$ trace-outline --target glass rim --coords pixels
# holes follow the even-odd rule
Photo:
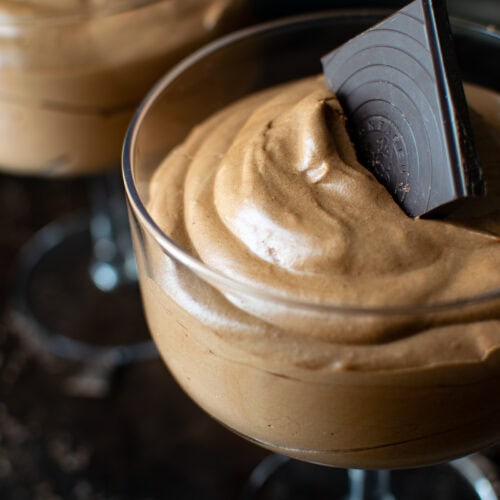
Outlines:
[[[226,291],[278,302],[286,306],[320,312],[333,312],[389,316],[445,312],[451,309],[480,304],[500,298],[500,287],[476,295],[428,304],[413,304],[393,306],[368,306],[345,303],[319,302],[292,297],[275,289],[267,289],[235,279],[208,265],[188,252],[173,239],[164,233],[151,216],[143,203],[135,182],[132,156],[138,132],[145,117],[163,91],[189,68],[207,56],[249,37],[284,28],[291,28],[328,20],[364,16],[382,16],[394,11],[393,9],[340,9],[297,15],[262,23],[233,32],[203,46],[171,68],[148,92],[137,109],[128,127],[124,140],[122,151],[122,174],[127,200],[133,213],[166,254],[186,267],[205,281]],[[490,37],[500,42],[500,32],[486,25],[456,17],[451,17],[452,26]]]
[[[125,0],[113,6],[106,5],[91,9],[86,6],[65,11],[49,13],[38,15],[6,15],[0,17],[0,27],[34,27],[38,26],[68,24],[94,19],[105,18],[139,8],[152,4],[160,3],[167,0]]]

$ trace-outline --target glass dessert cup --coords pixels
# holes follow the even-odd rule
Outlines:
[[[150,180],[164,158],[187,137],[188,132],[208,116],[242,97],[277,84],[321,72],[320,57],[359,32],[373,25],[385,15],[378,11],[339,11],[287,20],[239,32],[207,46],[176,67],[155,86],[137,112],[126,137],[123,158],[124,177],[144,308],[150,329],[164,361],[185,391],[207,412],[231,430],[257,444],[285,456],[312,463],[350,470],[351,485],[338,492],[330,491],[330,498],[409,498],[392,488],[398,473],[387,474],[387,470],[419,468],[458,458],[495,443],[499,437],[500,400],[494,395],[500,374],[499,351],[491,352],[487,362],[458,364],[441,362],[421,370],[412,367],[369,370],[344,369],[324,360],[323,351],[331,348],[314,337],[297,333],[296,325],[320,325],[332,331],[370,331],[387,322],[401,330],[435,324],[460,313],[477,318],[492,307],[499,310],[500,290],[454,302],[419,306],[371,308],[361,304],[325,304],[282,295],[275,290],[244,283],[209,267],[161,230],[148,211]],[[499,36],[479,26],[454,19],[453,26],[465,80],[498,89],[498,68],[493,67],[500,50]],[[455,470],[463,482],[463,498],[497,498],[490,483],[474,470],[472,460],[464,457],[447,469],[452,477]],[[266,473],[277,469],[284,460],[276,457],[254,476],[255,489],[265,483]],[[357,350],[356,343],[340,342],[338,349]],[[458,496],[417,496],[412,498],[454,498]],[[477,481],[487,485],[481,493]]]
[[[58,178],[79,177],[88,183],[90,211],[62,221],[56,221],[44,228],[22,249],[15,275],[11,306],[14,328],[40,350],[68,359],[109,367],[157,356],[157,351],[148,337],[136,343],[137,336],[131,335],[129,343],[109,339],[110,329],[123,330],[130,321],[139,328],[144,322],[137,298],[137,276],[119,170],[121,148],[127,125],[144,94],[163,72],[196,47],[238,24],[246,1],[186,0],[127,0],[100,2],[38,2],[28,5],[14,4],[0,7],[0,52],[2,59],[0,90],[0,171],[9,175]],[[62,294],[73,297],[77,310],[72,312],[53,304],[34,303],[33,293],[50,274],[53,285],[57,273],[62,278],[55,284]],[[91,341],[74,323],[80,318],[98,317],[101,310],[105,312],[95,323]],[[121,309],[119,317],[112,318],[105,310]],[[164,30],[172,31],[167,38]]]

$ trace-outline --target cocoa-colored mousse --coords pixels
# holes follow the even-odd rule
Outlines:
[[[246,0],[0,0],[0,54],[2,62],[0,69],[0,170],[18,174],[45,175],[65,175],[90,173],[118,166],[124,134],[135,108],[155,81],[172,65],[198,46],[240,24]]]
[[[487,197],[459,210],[447,220],[409,219],[382,185],[356,159],[339,102],[318,77],[294,82],[246,97],[201,123],[164,161],[151,179],[148,211],[165,234],[210,269],[255,291],[251,294],[212,279],[212,285],[172,259],[152,251],[147,267],[140,261],[145,309],[152,333],[170,370],[190,396],[214,417],[237,432],[270,449],[308,461],[342,467],[393,468],[416,466],[444,461],[490,445],[500,438],[500,164],[500,99],[497,94],[475,87],[467,87],[475,133],[488,189]]]

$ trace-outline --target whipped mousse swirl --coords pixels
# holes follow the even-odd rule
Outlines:
[[[464,215],[459,214],[447,221],[408,218],[384,187],[358,161],[346,129],[346,119],[337,98],[326,88],[321,78],[309,78],[252,95],[224,109],[194,129],[188,138],[169,155],[155,174],[151,184],[149,209],[154,219],[165,232],[208,266],[241,282],[272,291],[284,297],[313,303],[368,308],[418,307],[463,300],[500,288],[500,223],[498,173],[493,173],[488,197]],[[293,310],[260,301],[238,299],[232,295],[225,298],[228,310],[235,307],[277,327],[343,343],[375,344],[433,328],[469,332],[497,332],[500,341],[500,303],[498,299],[476,307],[457,307],[434,314],[362,315],[333,319],[331,314]],[[486,170],[500,158],[499,134],[480,120],[475,125],[480,148],[489,156],[482,161]]]

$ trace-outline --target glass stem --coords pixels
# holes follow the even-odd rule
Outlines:
[[[349,492],[346,500],[396,500],[390,491],[390,472],[387,470],[375,470],[349,469],[348,473],[349,479]]]
[[[90,229],[92,249],[92,258],[89,271],[92,280],[99,289],[108,292],[112,291],[122,285],[137,282],[137,273],[135,259],[132,246],[123,186],[119,172],[115,171],[89,180],[90,202],[91,211],[90,218]]]

